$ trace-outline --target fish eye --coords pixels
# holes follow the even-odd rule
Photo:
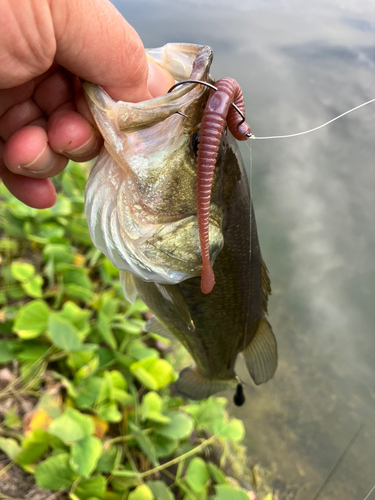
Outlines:
[[[198,153],[199,138],[200,130],[198,130],[192,135],[191,140],[191,147],[196,157]]]

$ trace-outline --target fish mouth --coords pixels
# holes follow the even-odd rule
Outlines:
[[[85,210],[91,237],[95,246],[101,250],[118,269],[129,272],[143,280],[167,284],[175,284],[192,277],[200,275],[202,264],[197,224],[190,221],[196,217],[196,160],[190,145],[192,129],[199,124],[208,94],[207,87],[194,83],[187,83],[162,96],[136,103],[113,100],[100,86],[84,81],[83,87],[91,112],[104,139],[105,145],[86,185]],[[189,79],[211,82],[209,71],[213,56],[212,48],[206,46],[190,44],[168,44],[162,47],[146,51],[148,60],[168,71],[177,82]],[[212,262],[223,246],[223,237],[221,229],[222,217],[221,209],[217,209],[210,223],[211,237]],[[191,119],[184,118],[174,113],[185,110]]]
[[[206,89],[195,82],[180,86],[172,92],[149,100],[133,103],[113,100],[101,87],[89,82],[83,82],[83,87],[91,110],[94,115],[101,112],[106,114],[109,120],[113,120],[118,130],[124,132],[133,132],[147,128],[164,120],[176,112],[181,111],[188,106],[195,100],[200,98]],[[169,43],[162,47],[151,49],[146,49],[146,56],[148,61],[161,67],[171,74],[175,81],[191,80],[210,81],[209,72],[213,57],[213,52],[210,47],[201,45],[178,43]]]

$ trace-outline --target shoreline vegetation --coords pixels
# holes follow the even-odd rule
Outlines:
[[[116,270],[91,243],[83,210],[85,185],[89,166],[72,163],[57,177],[58,201],[54,207],[39,211],[26,206],[9,195],[0,184],[0,198],[2,203],[0,244],[1,272],[0,297],[0,452],[0,499],[69,500],[206,500],[265,500],[277,499],[270,490],[253,491],[253,475],[246,465],[245,449],[241,444],[245,429],[241,420],[227,417],[225,398],[215,397],[199,402],[188,402],[174,394],[173,387],[179,362],[186,353],[171,341],[153,334],[144,334],[141,329],[150,313],[140,300],[131,305],[124,299]]]

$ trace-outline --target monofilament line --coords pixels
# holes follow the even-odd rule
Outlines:
[[[307,134],[315,131],[320,129],[341,118],[346,115],[359,109],[371,103],[375,102],[375,98],[374,98],[343,113],[336,117],[321,125],[306,131],[292,134],[276,136],[262,137],[254,136],[252,133],[250,136],[251,139],[258,140],[275,139],[279,139],[295,137]]]
[[[249,207],[249,216],[250,220],[249,225],[250,236],[249,247],[249,260],[250,260],[249,264],[251,269],[252,247],[252,209],[252,182],[253,170],[252,147],[252,141],[250,137],[250,145],[248,141],[245,143],[249,150],[249,172],[246,171],[248,177],[249,189],[250,193],[249,202],[250,206]],[[243,351],[246,346],[247,337],[245,332],[243,346]],[[250,278],[252,280],[252,274]]]
[[[368,500],[368,499],[372,493],[375,489],[375,485],[374,485],[364,499],[364,500]]]

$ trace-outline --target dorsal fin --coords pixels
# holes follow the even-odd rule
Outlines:
[[[245,349],[243,353],[248,370],[256,385],[258,385],[267,381],[273,376],[277,366],[277,346],[275,338],[270,325],[264,317],[260,323],[257,331],[250,343]]]
[[[262,299],[262,306],[264,314],[266,315],[268,311],[267,312],[268,306],[268,296],[271,295],[271,285],[269,277],[269,273],[266,265],[264,261],[262,259],[261,266],[261,277]]]

